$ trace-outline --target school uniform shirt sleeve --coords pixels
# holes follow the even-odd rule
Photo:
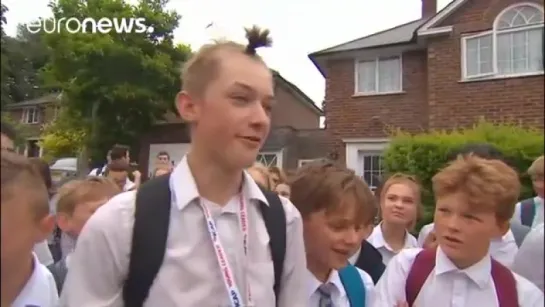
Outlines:
[[[375,306],[373,305],[374,299],[374,285],[375,287],[373,280],[369,274],[362,270],[358,268],[357,269],[358,271],[362,280],[363,284],[365,288],[365,306]]]
[[[71,255],[70,265],[61,296],[61,306],[70,307],[118,307],[123,306],[122,293],[122,285],[127,274],[132,236],[132,228],[134,221],[134,206],[135,192],[126,192],[116,196],[95,212],[85,225],[78,239],[77,247]]]
[[[542,224],[528,234],[515,257],[512,267],[512,270],[516,273],[527,279],[538,287],[544,292],[544,283],[545,273],[543,260],[544,258],[544,225]]]
[[[306,279],[307,273],[306,256],[303,237],[303,230],[302,219],[300,213],[290,201],[284,197],[280,196],[286,214],[287,226],[286,251],[280,290],[277,306],[282,307],[307,306],[307,298]]]
[[[431,223],[423,226],[419,233],[417,241],[419,247],[423,247],[424,243],[426,239],[433,229],[434,225],[435,224]]]
[[[420,248],[413,248],[409,249],[403,249],[395,256],[391,260],[387,266],[385,271],[381,278],[375,287],[374,296],[373,307],[389,307],[396,306],[399,302],[406,302],[405,287],[406,280],[413,263],[416,256],[422,249]]]
[[[513,273],[516,281],[516,285],[518,297],[519,307],[543,307],[545,303],[544,298],[544,293],[535,285],[531,282],[516,273]]]

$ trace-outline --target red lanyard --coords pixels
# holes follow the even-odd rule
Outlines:
[[[246,280],[246,292],[247,303],[244,305],[240,291],[234,279],[233,271],[227,259],[226,254],[219,237],[215,221],[214,221],[208,208],[199,199],[199,204],[203,210],[207,225],[207,227],[214,249],[217,260],[222,273],[224,284],[229,295],[230,300],[233,307],[252,306],[252,298],[248,280]],[[248,220],[246,202],[241,194],[239,197],[239,211],[237,215],[239,219],[239,224],[243,237],[243,249],[245,257],[247,257],[248,251]]]

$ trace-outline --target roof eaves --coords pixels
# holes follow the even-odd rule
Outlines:
[[[451,2],[417,29],[417,34],[421,35],[430,29],[435,27],[438,23],[442,21],[456,11],[460,6],[464,4],[467,0],[455,0]]]
[[[315,113],[319,115],[323,115],[323,111],[318,107],[316,105],[312,99],[307,95],[298,87],[297,86],[286,79],[278,72],[274,70],[273,69],[273,73],[281,82],[283,84],[290,90],[294,92],[294,94],[300,97],[301,98],[300,100],[303,104],[312,109]]]

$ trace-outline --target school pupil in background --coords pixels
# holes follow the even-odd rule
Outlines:
[[[287,183],[287,177],[284,171],[280,168],[276,166],[271,166],[270,168],[269,166],[269,171],[271,183],[271,190],[275,190],[277,185],[283,183]]]
[[[264,165],[262,163],[256,162],[251,166],[251,167],[247,169],[247,171],[257,184],[261,186],[261,187],[270,191],[272,191],[273,184],[271,179],[271,175],[268,168]]]
[[[33,252],[33,248],[37,243],[44,242],[53,229],[54,219],[50,213],[49,202],[49,193],[40,175],[26,157],[17,154],[6,150],[1,150],[1,211],[0,215],[1,237],[0,257],[1,261],[1,306],[21,307],[26,306],[57,307],[58,297],[53,277],[46,267],[40,263]]]
[[[348,259],[361,243],[362,238],[361,233],[363,225],[368,223],[374,215],[374,196],[364,181],[343,166],[327,161],[315,161],[306,164],[298,170],[292,181],[292,189],[291,200],[300,212],[303,219],[304,240],[307,257],[309,301],[307,306],[334,306],[338,307],[361,306],[371,306],[373,282],[372,278],[365,272],[349,264]]]
[[[402,174],[394,174],[385,181],[380,190],[379,200],[381,221],[373,230],[367,240],[381,253],[383,262],[386,266],[391,258],[404,248],[410,248],[417,247],[417,243],[416,238],[409,233],[415,226],[422,213],[421,195],[421,189],[419,184],[413,176]]]
[[[434,219],[434,229],[438,244],[437,249],[406,249],[402,251],[391,260],[375,289],[376,298],[375,307],[390,307],[404,302],[409,306],[471,306],[488,307],[509,306],[532,307],[544,306],[543,293],[534,285],[522,277],[514,273],[491,257],[489,251],[491,239],[501,236],[508,227],[520,189],[518,174],[509,166],[498,160],[487,160],[471,155],[461,156],[435,175],[432,179],[433,192],[436,200]]]
[[[518,222],[524,225],[533,228],[543,223],[544,223],[544,197],[545,193],[544,188],[544,156],[542,155],[536,159],[528,169],[527,174],[530,176],[535,194],[535,197],[524,200],[516,204],[515,211],[512,220]]]
[[[278,184],[277,184],[274,190],[277,194],[284,197],[288,199],[290,199],[291,193],[291,188],[289,184],[287,183],[280,183]]]
[[[91,217],[98,208],[105,204],[108,200],[122,191],[117,185],[110,180],[104,177],[95,176],[80,180],[75,180],[66,184],[59,189],[59,197],[57,202],[56,215],[57,223],[62,232],[71,238],[75,242],[87,220]],[[66,251],[62,259],[53,265],[48,267],[54,276],[58,292],[60,293],[66,276],[69,265],[69,258],[72,251]]]

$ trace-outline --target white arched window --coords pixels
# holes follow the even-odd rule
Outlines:
[[[525,3],[508,7],[497,16],[492,30],[474,35],[462,37],[462,64],[463,78],[468,79],[474,79],[490,77],[502,77],[528,75],[543,73],[543,55],[544,15],[542,6],[530,3]]]

